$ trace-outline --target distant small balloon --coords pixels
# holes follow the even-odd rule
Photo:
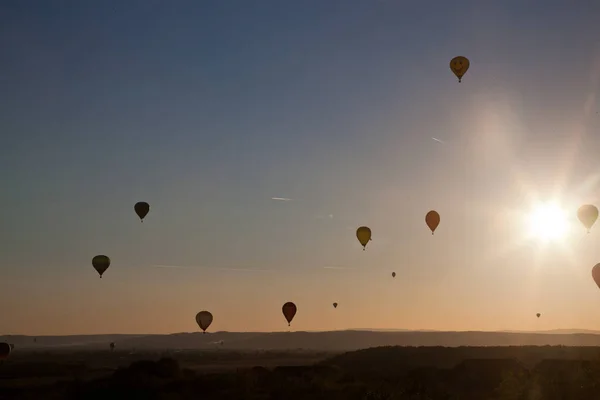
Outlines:
[[[538,318],[542,315],[539,313],[536,314],[537,318]]]
[[[111,263],[110,258],[104,255],[98,255],[94,257],[93,256],[92,263],[93,266],[99,274],[101,279],[103,274],[106,270],[107,270]]]
[[[143,222],[143,220],[149,212],[150,207],[148,203],[146,202],[139,202],[134,205],[134,209],[136,213],[142,222]]]
[[[333,305],[334,308],[337,308],[338,304],[337,302],[334,302]]]
[[[213,315],[208,311],[200,311],[196,316],[196,321],[199,326],[203,331],[204,334],[211,324],[213,320]]]
[[[362,246],[363,246],[363,250],[365,250],[366,246],[371,239],[371,229],[365,226],[362,226],[357,229],[356,234],[357,238]]]
[[[396,277],[396,273],[394,272],[392,272],[392,277],[395,278]]]
[[[430,210],[426,215],[426,216],[425,220],[427,225],[430,229],[433,235],[435,230],[436,230],[439,225],[440,221],[440,215],[434,210]]]
[[[288,326],[290,326],[291,322],[293,319],[297,311],[297,309],[296,305],[292,302],[287,302],[283,305],[282,310],[283,314],[288,323]]]
[[[579,220],[586,228],[589,234],[590,230],[595,223],[598,218],[599,213],[597,207],[593,205],[584,205],[579,208],[577,212],[577,216]]]
[[[469,68],[470,66],[470,61],[466,57],[458,56],[453,58],[450,62],[450,68],[455,75],[458,79],[460,84],[462,78]]]
[[[111,341],[110,346],[111,351],[113,351],[115,347],[115,343],[113,341],[112,343]]]

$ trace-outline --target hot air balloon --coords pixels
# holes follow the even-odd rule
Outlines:
[[[7,359],[10,354],[11,350],[11,346],[7,343],[3,342],[0,342],[0,361]]]
[[[338,304],[337,302],[334,302],[333,305],[334,308],[337,308]]]
[[[430,229],[433,235],[440,222],[440,217],[438,213],[434,210],[430,210],[426,215],[425,220],[427,225]]]
[[[114,341],[113,343],[112,341],[109,346],[110,346],[111,351],[114,351],[115,345]]]
[[[357,238],[362,246],[363,246],[363,250],[365,250],[366,246],[371,239],[371,229],[365,226],[362,226],[357,229],[356,234]]]
[[[392,277],[395,278],[396,274],[395,272],[392,272]]]
[[[287,302],[283,305],[282,310],[283,314],[286,319],[288,323],[288,326],[290,326],[291,322],[293,319],[297,311],[297,309],[296,305],[292,302]]]
[[[208,311],[200,311],[196,316],[196,321],[199,326],[203,331],[204,335],[206,330],[210,326],[213,320],[213,318],[212,314]]]
[[[600,263],[597,263],[592,269],[592,276],[595,282],[600,289]]]
[[[134,209],[136,213],[142,222],[143,222],[143,220],[149,212],[150,207],[148,203],[146,202],[139,202],[134,205]]]
[[[542,315],[539,313],[536,314],[537,318],[538,318]]]
[[[107,270],[111,263],[110,258],[104,255],[96,255],[92,260],[92,264],[93,266],[99,274],[101,279],[103,274],[106,270]]]
[[[450,68],[455,75],[458,79],[460,84],[462,78],[469,68],[470,62],[466,57],[458,56],[453,58],[450,62]]]
[[[599,214],[597,206],[591,205],[584,205],[579,208],[577,212],[577,216],[579,220],[586,228],[589,234],[591,228],[597,220]]]

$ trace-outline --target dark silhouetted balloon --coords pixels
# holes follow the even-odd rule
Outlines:
[[[112,343],[111,341],[110,346],[111,351],[113,351],[115,347],[115,343],[113,341]]]
[[[450,68],[455,75],[458,79],[460,84],[462,78],[469,68],[470,66],[470,61],[466,57],[458,56],[453,58],[450,62]]]
[[[427,225],[430,229],[433,235],[435,230],[436,230],[440,222],[440,215],[434,210],[430,210],[426,215],[426,216],[425,220]]]
[[[356,234],[357,238],[362,246],[363,246],[363,250],[365,250],[365,248],[368,243],[371,239],[371,229],[365,226],[362,226],[357,229]]]
[[[297,309],[296,305],[292,302],[287,302],[283,305],[282,310],[283,314],[286,319],[288,323],[288,326],[290,326],[291,322],[293,319],[297,311]]]
[[[584,205],[579,208],[577,212],[577,216],[579,220],[586,228],[589,234],[592,227],[596,221],[598,217],[599,212],[597,207],[593,205]]]
[[[107,270],[111,263],[110,258],[104,255],[98,255],[92,258],[92,264],[95,269],[99,274],[101,279],[103,274],[106,270]]]
[[[200,311],[196,316],[196,321],[199,326],[203,331],[204,334],[207,328],[208,329],[211,324],[213,320],[213,315],[208,311]]]
[[[337,302],[334,302],[333,305],[334,308],[337,308],[338,304]]]
[[[536,314],[537,318],[538,318],[542,315],[539,313]]]
[[[136,213],[142,222],[143,222],[143,220],[149,212],[150,207],[148,203],[146,202],[139,202],[134,205],[134,209]]]
[[[392,272],[392,277],[395,278],[396,274],[395,272]]]

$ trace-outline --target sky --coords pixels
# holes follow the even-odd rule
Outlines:
[[[407,1],[395,0],[55,1],[9,0],[0,3],[0,183],[0,302],[3,306],[0,330],[5,334],[165,333],[197,331],[196,312],[209,309],[215,317],[209,331],[288,331],[280,306],[292,300],[298,308],[291,330],[326,330],[351,328],[469,330],[600,329],[600,291],[591,278],[591,269],[600,259],[600,227],[587,234],[575,216],[580,204],[600,204],[600,106],[597,101],[600,79],[600,7],[599,1]],[[529,237],[526,217],[537,202],[556,202],[567,214],[570,231],[552,243]],[[470,58],[470,68],[460,84],[449,68],[449,59],[461,55]],[[101,280],[91,265],[92,256],[105,253],[113,262]],[[371,227],[374,236],[364,252],[354,234],[361,224]],[[442,221],[432,237],[423,218],[430,209],[438,210]],[[142,224],[132,209],[136,201],[147,201],[152,209]]]

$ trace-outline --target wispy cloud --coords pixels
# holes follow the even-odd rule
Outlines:
[[[294,199],[283,197],[271,197],[272,200],[279,201],[291,201]]]
[[[155,268],[180,269],[205,269],[212,270],[229,271],[252,272],[276,272],[276,270],[256,268],[246,268],[224,267],[220,267],[198,266],[187,266],[165,265],[150,265]]]
[[[445,143],[443,140],[433,137],[431,139],[440,143]]]
[[[339,270],[355,270],[358,268],[348,267],[330,266],[321,267],[324,269]]]

